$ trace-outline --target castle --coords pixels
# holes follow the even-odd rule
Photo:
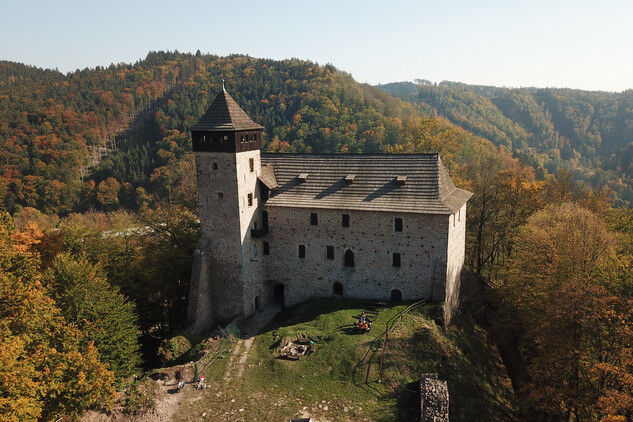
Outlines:
[[[200,331],[251,315],[267,304],[294,305],[315,297],[339,296],[352,298],[397,301],[425,298],[444,302],[445,320],[449,320],[457,303],[465,247],[466,203],[472,194],[454,186],[438,154],[356,155],[280,154],[260,153],[262,126],[252,121],[224,88],[191,131],[196,163],[202,234],[195,254],[188,315],[194,330]]]

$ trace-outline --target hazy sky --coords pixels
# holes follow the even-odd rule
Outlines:
[[[257,57],[279,59],[295,57],[332,65],[351,74],[358,81],[373,84],[422,78],[437,82],[444,80],[510,87],[567,87],[589,90],[622,91],[633,87],[633,0],[530,0],[489,0],[379,1],[318,0],[309,2],[264,0],[256,1],[225,0],[221,1],[105,0],[0,0],[0,60],[9,60],[45,68],[56,68],[64,72],[122,62],[131,63],[144,58],[151,49],[223,55],[238,53]]]

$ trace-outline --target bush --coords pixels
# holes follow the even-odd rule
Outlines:
[[[191,349],[191,345],[188,339],[183,336],[176,336],[169,339],[164,340],[158,350],[158,355],[163,363],[167,363],[172,362],[180,357],[186,353]]]

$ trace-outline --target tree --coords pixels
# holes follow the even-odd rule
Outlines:
[[[67,253],[61,253],[55,259],[52,266],[46,274],[44,281],[57,305],[61,309],[66,321],[77,325],[95,345],[101,354],[102,361],[108,363],[119,381],[137,372],[141,363],[138,340],[139,334],[138,322],[134,305],[130,302],[114,287],[108,282],[100,265],[91,265],[83,255],[76,260]]]
[[[541,182],[535,181],[531,170],[522,166],[503,149],[500,151],[481,148],[478,154],[470,160],[466,167],[467,178],[470,182],[469,188],[475,193],[469,203],[467,240],[468,250],[468,261],[475,272],[495,281],[500,268],[511,253],[515,235],[520,227],[534,211],[543,206],[540,196],[543,187]]]
[[[111,210],[115,209],[118,205],[119,201],[118,196],[119,191],[121,187],[120,183],[116,179],[109,177],[104,181],[100,182],[97,188],[97,199],[102,206],[107,210]]]
[[[0,339],[0,419],[11,421],[54,420],[64,416],[76,417],[89,406],[111,405],[114,397],[114,376],[100,360],[96,347],[73,325],[67,323],[39,280],[39,259],[29,249],[37,241],[33,236],[37,231],[17,232],[9,215],[0,213]]]
[[[520,333],[522,340],[522,349],[529,362],[527,369],[530,380],[523,390],[526,407],[537,410],[556,420],[592,420],[626,415],[630,409],[607,405],[615,397],[620,397],[624,402],[633,403],[633,392],[631,382],[633,375],[630,342],[633,325],[632,299],[620,289],[630,276],[630,264],[616,254],[616,238],[595,214],[572,203],[566,203],[559,205],[551,205],[531,216],[516,237],[511,258],[507,265],[504,282],[499,289],[505,314]]]

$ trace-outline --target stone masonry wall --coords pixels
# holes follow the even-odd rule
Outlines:
[[[447,382],[438,379],[437,374],[422,374],[420,379],[421,417],[421,422],[449,422],[449,395]]]
[[[261,287],[271,289],[276,282],[285,284],[285,300],[287,305],[294,305],[315,296],[332,296],[334,283],[342,283],[344,296],[357,298],[390,300],[392,289],[401,290],[403,301],[423,298],[444,299],[445,268],[448,239],[447,222],[449,216],[358,211],[265,207],[269,213],[270,233],[260,240],[269,242],[271,254],[261,257],[268,283]],[[354,268],[344,267],[344,256],[347,249],[354,252]],[[403,232],[394,232],[394,217],[403,217]],[[401,254],[401,267],[392,267],[393,252]],[[310,225],[310,215],[313,211],[318,214],[318,226]],[[344,213],[350,215],[350,227],[342,227],[342,217]],[[298,258],[298,245],[305,245],[306,258]],[[334,259],[327,259],[327,246],[334,246]]]
[[[461,290],[461,273],[465,258],[465,244],[466,204],[464,204],[460,210],[449,218],[448,251],[449,258],[447,263],[446,272],[446,295],[444,307],[444,324],[449,325],[451,319],[458,307],[460,301],[459,294]]]
[[[201,273],[208,273],[207,280],[197,280],[199,295],[209,291],[213,299],[210,304],[213,309],[214,319],[213,323],[222,324],[244,314],[244,277],[251,277],[262,272],[260,268],[254,268],[250,259],[252,248],[250,241],[250,229],[252,221],[256,219],[257,208],[257,171],[249,172],[249,157],[259,161],[259,150],[239,153],[196,153],[196,162],[202,234],[200,245],[205,245],[205,250],[196,252],[206,257],[206,271],[197,271]],[[209,311],[205,308],[207,301],[198,299],[199,308],[196,315],[206,315]],[[252,205],[248,205],[248,193],[253,194]],[[253,170],[259,169],[258,161]],[[205,282],[211,286],[205,287]]]

